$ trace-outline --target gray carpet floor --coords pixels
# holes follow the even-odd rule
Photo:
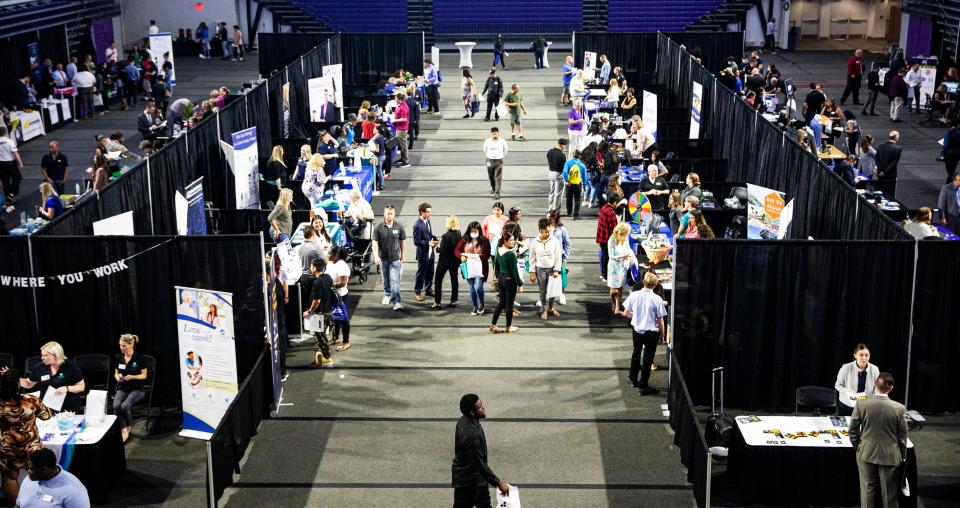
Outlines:
[[[470,317],[467,287],[460,283],[459,308],[434,311],[413,299],[414,262],[407,263],[401,287],[407,310],[397,313],[382,305],[379,276],[350,290],[360,301],[353,315],[352,349],[335,355],[335,369],[312,369],[312,349],[307,341],[292,354],[280,418],[265,421],[251,447],[237,485],[224,494],[225,506],[247,506],[255,502],[279,506],[443,506],[451,505],[450,471],[458,400],[463,393],[477,392],[489,408],[485,426],[492,468],[508,482],[518,485],[525,506],[638,506],[648,498],[664,505],[689,506],[693,500],[660,407],[664,396],[642,397],[625,382],[631,347],[629,328],[625,320],[611,320],[596,262],[595,220],[568,221],[573,247],[568,304],[560,308],[561,317],[544,322],[537,317],[533,290],[518,295],[523,307],[518,334],[489,334],[490,316]],[[507,121],[484,123],[482,114],[463,120],[453,54],[442,54],[441,67],[447,78],[441,89],[441,115],[423,115],[420,138],[411,156],[413,167],[397,169],[373,204],[378,216],[387,203],[397,206],[399,221],[410,231],[421,201],[432,204],[434,228],[439,228],[447,214],[456,214],[463,226],[490,213],[489,187],[481,147],[494,124],[507,134]],[[546,207],[546,152],[565,130],[556,104],[560,82],[556,69],[535,70],[525,66],[500,72],[506,86],[519,83],[529,115],[524,118],[526,142],[509,141],[501,201],[524,212],[521,224],[530,236]],[[666,390],[666,372],[653,374],[652,384]],[[488,69],[477,67],[475,74],[481,86]],[[493,293],[487,285],[487,303],[492,309]],[[450,301],[448,282],[444,283],[444,302]]]

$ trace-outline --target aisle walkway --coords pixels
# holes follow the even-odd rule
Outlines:
[[[435,311],[413,299],[414,260],[407,262],[402,287],[406,311],[395,312],[380,304],[382,293],[377,275],[364,286],[349,289],[361,301],[353,314],[353,348],[335,356],[335,369],[311,369],[312,347],[304,341],[288,361],[292,368],[279,418],[264,421],[245,461],[239,483],[224,495],[225,506],[411,506],[442,507],[451,505],[450,470],[460,395],[477,392],[487,405],[486,433],[492,469],[506,481],[520,486],[524,506],[690,506],[692,499],[661,409],[664,396],[642,397],[625,382],[631,348],[629,328],[625,321],[610,321],[606,292],[597,270],[594,209],[585,220],[569,223],[573,246],[568,302],[558,320],[540,321],[533,306],[535,292],[520,294],[524,309],[517,334],[489,334],[490,316],[470,317],[468,296],[462,283],[458,309]],[[443,115],[424,116],[420,142],[412,156],[413,167],[397,170],[373,206],[379,217],[385,204],[394,204],[409,236],[420,202],[432,203],[434,231],[440,229],[448,212],[458,214],[462,226],[489,213],[491,201],[480,147],[494,124],[507,131],[506,122],[484,123],[480,117],[463,120],[453,54],[441,57],[446,81],[441,90]],[[565,130],[556,106],[560,84],[557,69],[537,71],[513,59],[514,67],[502,74],[506,87],[518,82],[530,114],[525,118],[527,142],[511,142],[505,165],[503,202],[526,212],[521,226],[532,236],[537,218],[544,212],[547,190],[545,153]],[[666,392],[667,373],[655,372],[650,383]],[[490,61],[481,53],[474,62]]]

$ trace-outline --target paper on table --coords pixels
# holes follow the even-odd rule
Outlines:
[[[49,408],[56,411],[60,411],[67,394],[58,395],[53,387],[48,387],[42,400],[43,404]]]

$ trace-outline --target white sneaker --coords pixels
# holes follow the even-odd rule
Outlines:
[[[559,298],[558,296],[557,302],[561,305],[566,305],[566,299],[565,294],[561,294]]]
[[[372,195],[374,196],[378,196],[382,193],[379,191],[374,191]]]
[[[205,59],[206,57],[202,53],[197,56],[201,59]]]
[[[388,305],[391,303],[392,297],[388,295],[385,295],[382,300],[381,303],[383,305]]]
[[[400,302],[396,302],[393,306],[393,310],[395,311],[399,311],[403,309],[404,308],[402,304]]]
[[[540,300],[538,299],[536,303],[537,308],[538,307],[542,307],[542,304]]]

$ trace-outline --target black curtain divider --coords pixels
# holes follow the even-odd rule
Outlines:
[[[133,210],[134,232],[138,235],[146,235],[153,234],[151,204],[151,198],[149,189],[146,162],[142,161],[127,172],[123,177],[113,181],[100,191],[96,202],[99,208],[99,216],[97,220],[101,220]],[[92,222],[88,227],[92,234]]]
[[[286,73],[285,70],[267,79],[266,85],[268,92],[268,110],[271,132],[274,138],[280,138],[284,136],[283,117],[283,87],[286,82]]]
[[[33,236],[30,240],[36,277],[75,274],[137,255],[125,262],[128,269],[99,278],[92,272],[83,273],[83,282],[64,285],[48,280],[47,287],[34,290],[0,286],[0,292],[10,311],[4,318],[5,332],[0,351],[12,353],[21,367],[26,357],[35,355],[43,343],[52,340],[60,341],[69,356],[87,353],[115,354],[118,335],[129,332],[140,336],[139,351],[158,357],[158,379],[174,380],[179,375],[178,348],[174,286],[201,287],[233,293],[238,371],[241,377],[250,371],[263,343],[264,309],[261,270],[261,235],[224,235],[220,236],[54,237]],[[0,260],[4,261],[3,275],[30,276],[30,257],[26,252],[26,239],[3,239]],[[179,385],[176,381],[157,384],[154,401],[168,405],[179,405]],[[37,316],[33,312],[33,295],[37,301]]]
[[[177,191],[185,197],[185,187],[194,180],[195,168],[191,163],[192,157],[188,152],[187,136],[182,136],[163,147],[164,149],[151,156],[148,160],[152,198],[153,226],[154,235],[176,235],[177,231],[175,198]]]
[[[291,64],[287,69],[287,74],[289,82],[289,95],[290,113],[289,128],[291,137],[310,137],[310,131],[309,127],[310,122],[309,113],[308,85],[303,66],[303,59],[298,59]],[[315,49],[308,53],[316,52]]]
[[[696,410],[692,402],[681,370],[676,361],[672,362],[670,368],[670,379],[667,397],[670,427],[674,432],[674,443],[680,451],[681,464],[687,468],[687,482],[693,485],[694,495],[698,507],[706,506],[708,467],[710,452],[699,421]]]
[[[228,207],[228,196],[233,196],[233,191],[228,180],[229,168],[223,157],[219,143],[220,137],[218,130],[218,119],[215,115],[202,121],[197,125],[186,132],[186,139],[190,156],[188,162],[193,165],[192,175],[196,178],[202,177],[204,197],[205,201],[211,201],[215,207]]]
[[[210,440],[210,458],[212,471],[207,470],[209,476],[212,472],[213,498],[219,500],[226,488],[233,484],[233,474],[240,474],[240,464],[250,440],[256,435],[260,422],[269,415],[270,406],[272,402],[272,375],[269,349],[262,348],[253,368],[240,385],[237,395],[231,403]]]
[[[674,271],[674,355],[684,372],[693,403],[710,405],[710,369],[720,365],[726,366],[726,400],[729,406],[753,410],[792,411],[797,387],[808,385],[832,387],[840,366],[852,360],[853,347],[862,341],[870,347],[872,359],[881,369],[892,373],[899,386],[905,386],[914,246],[913,241],[825,241],[679,240]],[[903,401],[903,390],[893,396]]]
[[[329,55],[330,55],[329,65],[339,64],[343,64],[344,62],[342,50],[342,43],[341,34],[338,33],[332,37],[327,42]]]
[[[423,74],[424,45],[422,32],[408,33],[341,33],[339,37],[341,62],[343,66],[343,83],[345,88],[375,84],[391,75],[398,69],[402,68],[416,75]]]
[[[245,210],[223,209],[209,209],[208,214],[209,223],[213,225],[218,234],[256,234],[262,232],[267,235],[269,226],[267,219],[272,210],[261,210],[249,209]],[[303,222],[310,222],[310,210],[292,210],[293,222],[295,226]],[[266,237],[266,241],[273,242],[270,238]]]
[[[621,66],[630,87],[653,81],[653,74],[658,65],[656,47],[658,33],[637,33],[625,32],[619,33],[581,32],[574,32],[574,63],[578,68],[582,68],[584,52],[589,51],[607,55],[612,66]]]
[[[686,47],[686,51],[692,56],[700,58],[702,66],[713,73],[718,74],[721,69],[726,66],[727,58],[733,56],[738,62],[744,53],[744,32],[717,32],[713,33],[691,32],[672,32],[664,34],[671,40]]]
[[[298,60],[300,56],[331,38],[331,34],[272,33],[257,33],[259,68],[259,74],[264,77],[272,76],[274,72],[281,72],[285,67]]]
[[[257,127],[258,156],[263,159],[270,158],[272,147],[273,132],[271,123],[263,120],[270,117],[270,109],[268,101],[269,94],[268,83],[264,83],[247,92],[245,96],[247,115],[251,123]]]
[[[960,369],[955,368],[960,360],[960,325],[955,317],[960,296],[960,256],[955,242],[921,241],[917,244],[918,251],[913,323],[914,327],[911,352],[909,407],[920,411],[937,412],[960,412],[960,393],[956,388],[960,383]],[[902,393],[907,385],[898,379],[897,387]],[[898,309],[901,315],[906,315],[906,309]]]

